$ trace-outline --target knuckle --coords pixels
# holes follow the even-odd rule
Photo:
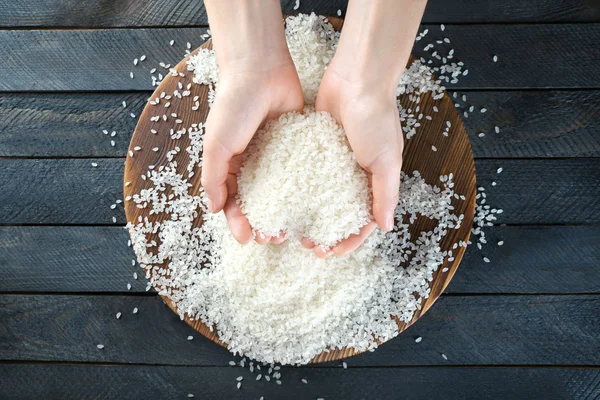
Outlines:
[[[397,204],[398,202],[399,196],[398,198],[398,193],[380,193],[376,195],[375,194],[373,201],[375,207],[381,207],[385,208],[389,206]]]
[[[402,153],[391,148],[387,148],[380,152],[377,156],[373,158],[371,164],[373,170],[384,171],[392,171],[399,170],[401,166],[402,160]]]
[[[219,150],[220,146],[219,141],[215,139],[207,134],[204,140],[203,147],[203,153],[205,157],[207,156],[209,157],[217,151]]]
[[[204,187],[210,187],[212,183],[212,181],[207,175],[203,174],[202,175],[200,181],[201,185]]]

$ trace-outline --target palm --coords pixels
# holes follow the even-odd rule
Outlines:
[[[226,194],[222,195],[224,202],[223,209],[234,237],[241,243],[247,243],[253,236],[251,225],[241,210],[236,198],[238,192],[237,178],[242,162],[242,154],[255,133],[266,120],[275,118],[286,112],[303,109],[303,97],[296,71],[290,59],[290,63],[268,70],[227,72],[221,75],[217,95],[208,117],[204,152],[215,160],[211,165],[217,165],[218,159],[229,160],[227,165],[223,165],[221,171],[212,170],[204,176],[209,176],[219,182],[220,190]],[[256,235],[257,243],[268,243],[272,238],[274,242],[281,242],[283,237],[273,238]]]
[[[373,213],[375,220],[362,227],[359,234],[353,235],[339,243],[336,247],[326,252],[316,246],[309,240],[303,240],[304,247],[313,248],[317,256],[325,257],[333,253],[340,256],[350,253],[360,246],[378,225],[387,230],[391,229],[390,214],[389,209],[397,204],[397,198],[403,140],[395,99],[392,92],[387,95],[363,89],[344,80],[335,73],[335,67],[330,67],[323,78],[317,98],[316,106],[317,110],[329,112],[345,129],[350,145],[357,157],[357,161],[368,174],[373,192]]]

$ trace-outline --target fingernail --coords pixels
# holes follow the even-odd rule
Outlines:
[[[393,215],[391,215],[386,218],[385,227],[385,231],[388,232],[392,230],[394,225],[394,219]]]
[[[209,211],[214,213],[215,212],[213,203],[211,199],[209,197],[207,202]]]

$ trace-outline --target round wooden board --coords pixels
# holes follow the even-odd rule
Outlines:
[[[455,213],[464,215],[464,220],[459,230],[450,230],[441,243],[442,250],[450,250],[452,245],[461,240],[468,241],[474,216],[476,190],[475,167],[468,135],[452,100],[446,93],[442,99],[436,100],[429,93],[421,95],[420,105],[421,113],[433,116],[431,121],[423,118],[417,134],[405,143],[403,159],[403,170],[408,173],[418,170],[427,183],[439,186],[439,176],[454,173],[455,192],[464,195],[466,200],[454,200]],[[187,70],[187,56],[174,68],[179,72],[185,73],[184,77],[167,75],[151,97],[155,98],[164,92],[168,95],[178,89],[178,82],[182,83],[184,89],[191,82],[191,94],[181,99],[173,97],[169,108],[164,108],[164,100],[157,106],[147,104],[140,117],[131,140],[129,151],[138,146],[143,150],[134,151],[134,157],[128,155],[125,168],[124,181],[131,183],[124,187],[124,197],[131,196],[152,184],[140,177],[147,172],[149,165],[157,166],[170,164],[165,154],[177,146],[183,150],[174,157],[182,171],[190,160],[185,151],[189,144],[188,134],[177,140],[172,140],[168,133],[171,128],[177,129],[205,121],[209,110],[207,100],[208,86],[193,84],[193,72]],[[398,331],[402,332],[422,316],[435,302],[447,286],[455,273],[466,250],[460,246],[453,251],[454,260],[441,266],[432,278],[430,296],[422,302],[421,309],[417,310],[409,323],[398,322]],[[149,215],[149,209],[140,209],[131,201],[124,201],[127,221],[136,224],[139,216],[154,221],[163,221],[165,214]],[[358,354],[354,349],[345,348],[322,353],[314,358],[311,362],[323,362],[336,360]],[[189,319],[186,314],[184,321],[208,339],[227,347],[205,324]],[[411,231],[417,233],[425,229],[430,230],[434,226],[420,217]],[[152,116],[165,114],[177,113],[177,118],[150,122]],[[402,107],[414,109],[417,105],[405,96],[401,97]],[[328,17],[336,30],[341,30],[344,20],[334,17]],[[194,188],[200,185],[200,172],[196,172],[190,180]],[[192,111],[194,96],[198,96],[201,103],[199,110]],[[447,121],[452,122],[449,137],[442,136]],[[162,297],[166,304],[175,312],[176,308],[168,298]],[[209,40],[200,47],[211,48]],[[160,242],[156,234],[148,239]],[[440,110],[436,113],[431,110],[435,104]],[[150,129],[158,130],[158,134],[151,134]],[[176,124],[175,119],[183,120],[182,124]],[[201,224],[201,218],[197,217],[196,224]],[[160,148],[158,152],[151,151],[155,147]],[[442,272],[442,268],[448,268],[447,272]],[[438,148],[435,153],[432,146]]]

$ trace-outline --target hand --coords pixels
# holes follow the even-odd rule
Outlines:
[[[353,235],[326,252],[307,239],[302,240],[305,247],[314,248],[316,256],[325,257],[333,254],[343,256],[358,248],[377,226],[386,231],[392,230],[394,223],[394,212],[397,202],[402,161],[403,139],[396,102],[396,88],[408,60],[417,30],[426,5],[426,0],[382,0],[374,2],[367,0],[350,0],[347,10],[343,28],[334,58],[328,67],[321,84],[316,103],[317,110],[327,111],[343,126],[358,162],[367,171],[373,192],[373,221],[364,226],[357,235]]]
[[[219,80],[216,97],[207,119],[203,149],[203,162],[201,180],[209,201],[209,211],[214,212],[224,211],[233,236],[241,243],[248,243],[253,237],[251,226],[236,202],[237,188],[237,174],[240,170],[242,161],[241,156],[253,136],[266,119],[276,118],[283,113],[303,109],[303,96],[298,76],[287,47],[282,20],[281,6],[278,0],[204,0],[209,17],[214,46],[219,67]],[[266,243],[273,239],[258,234],[255,239],[260,243]],[[282,242],[284,237],[276,237],[273,242]]]
[[[256,62],[243,61],[234,63],[235,67],[221,68],[216,97],[207,119],[203,155],[203,163],[201,181],[209,200],[209,210],[214,213],[223,209],[233,236],[242,244],[249,242],[253,236],[251,226],[236,200],[237,190],[237,175],[240,171],[242,160],[241,154],[246,148],[252,137],[265,120],[275,118],[286,112],[303,109],[303,96],[297,72],[288,53],[279,59],[269,60],[270,65],[263,59]],[[256,242],[263,244],[272,241],[277,244],[284,240],[283,236],[272,238],[256,234]]]
[[[314,248],[315,254],[320,257],[326,257],[332,254],[343,256],[357,249],[375,229],[377,225],[384,231],[391,231],[394,225],[394,211],[397,203],[402,162],[403,138],[396,102],[396,85],[375,82],[349,81],[340,74],[334,59],[324,75],[317,97],[316,110],[329,112],[344,128],[351,147],[356,154],[357,162],[367,172],[373,192],[373,205],[372,212],[375,220],[362,227],[359,234],[352,235],[327,252],[307,239],[301,241],[306,248]]]

